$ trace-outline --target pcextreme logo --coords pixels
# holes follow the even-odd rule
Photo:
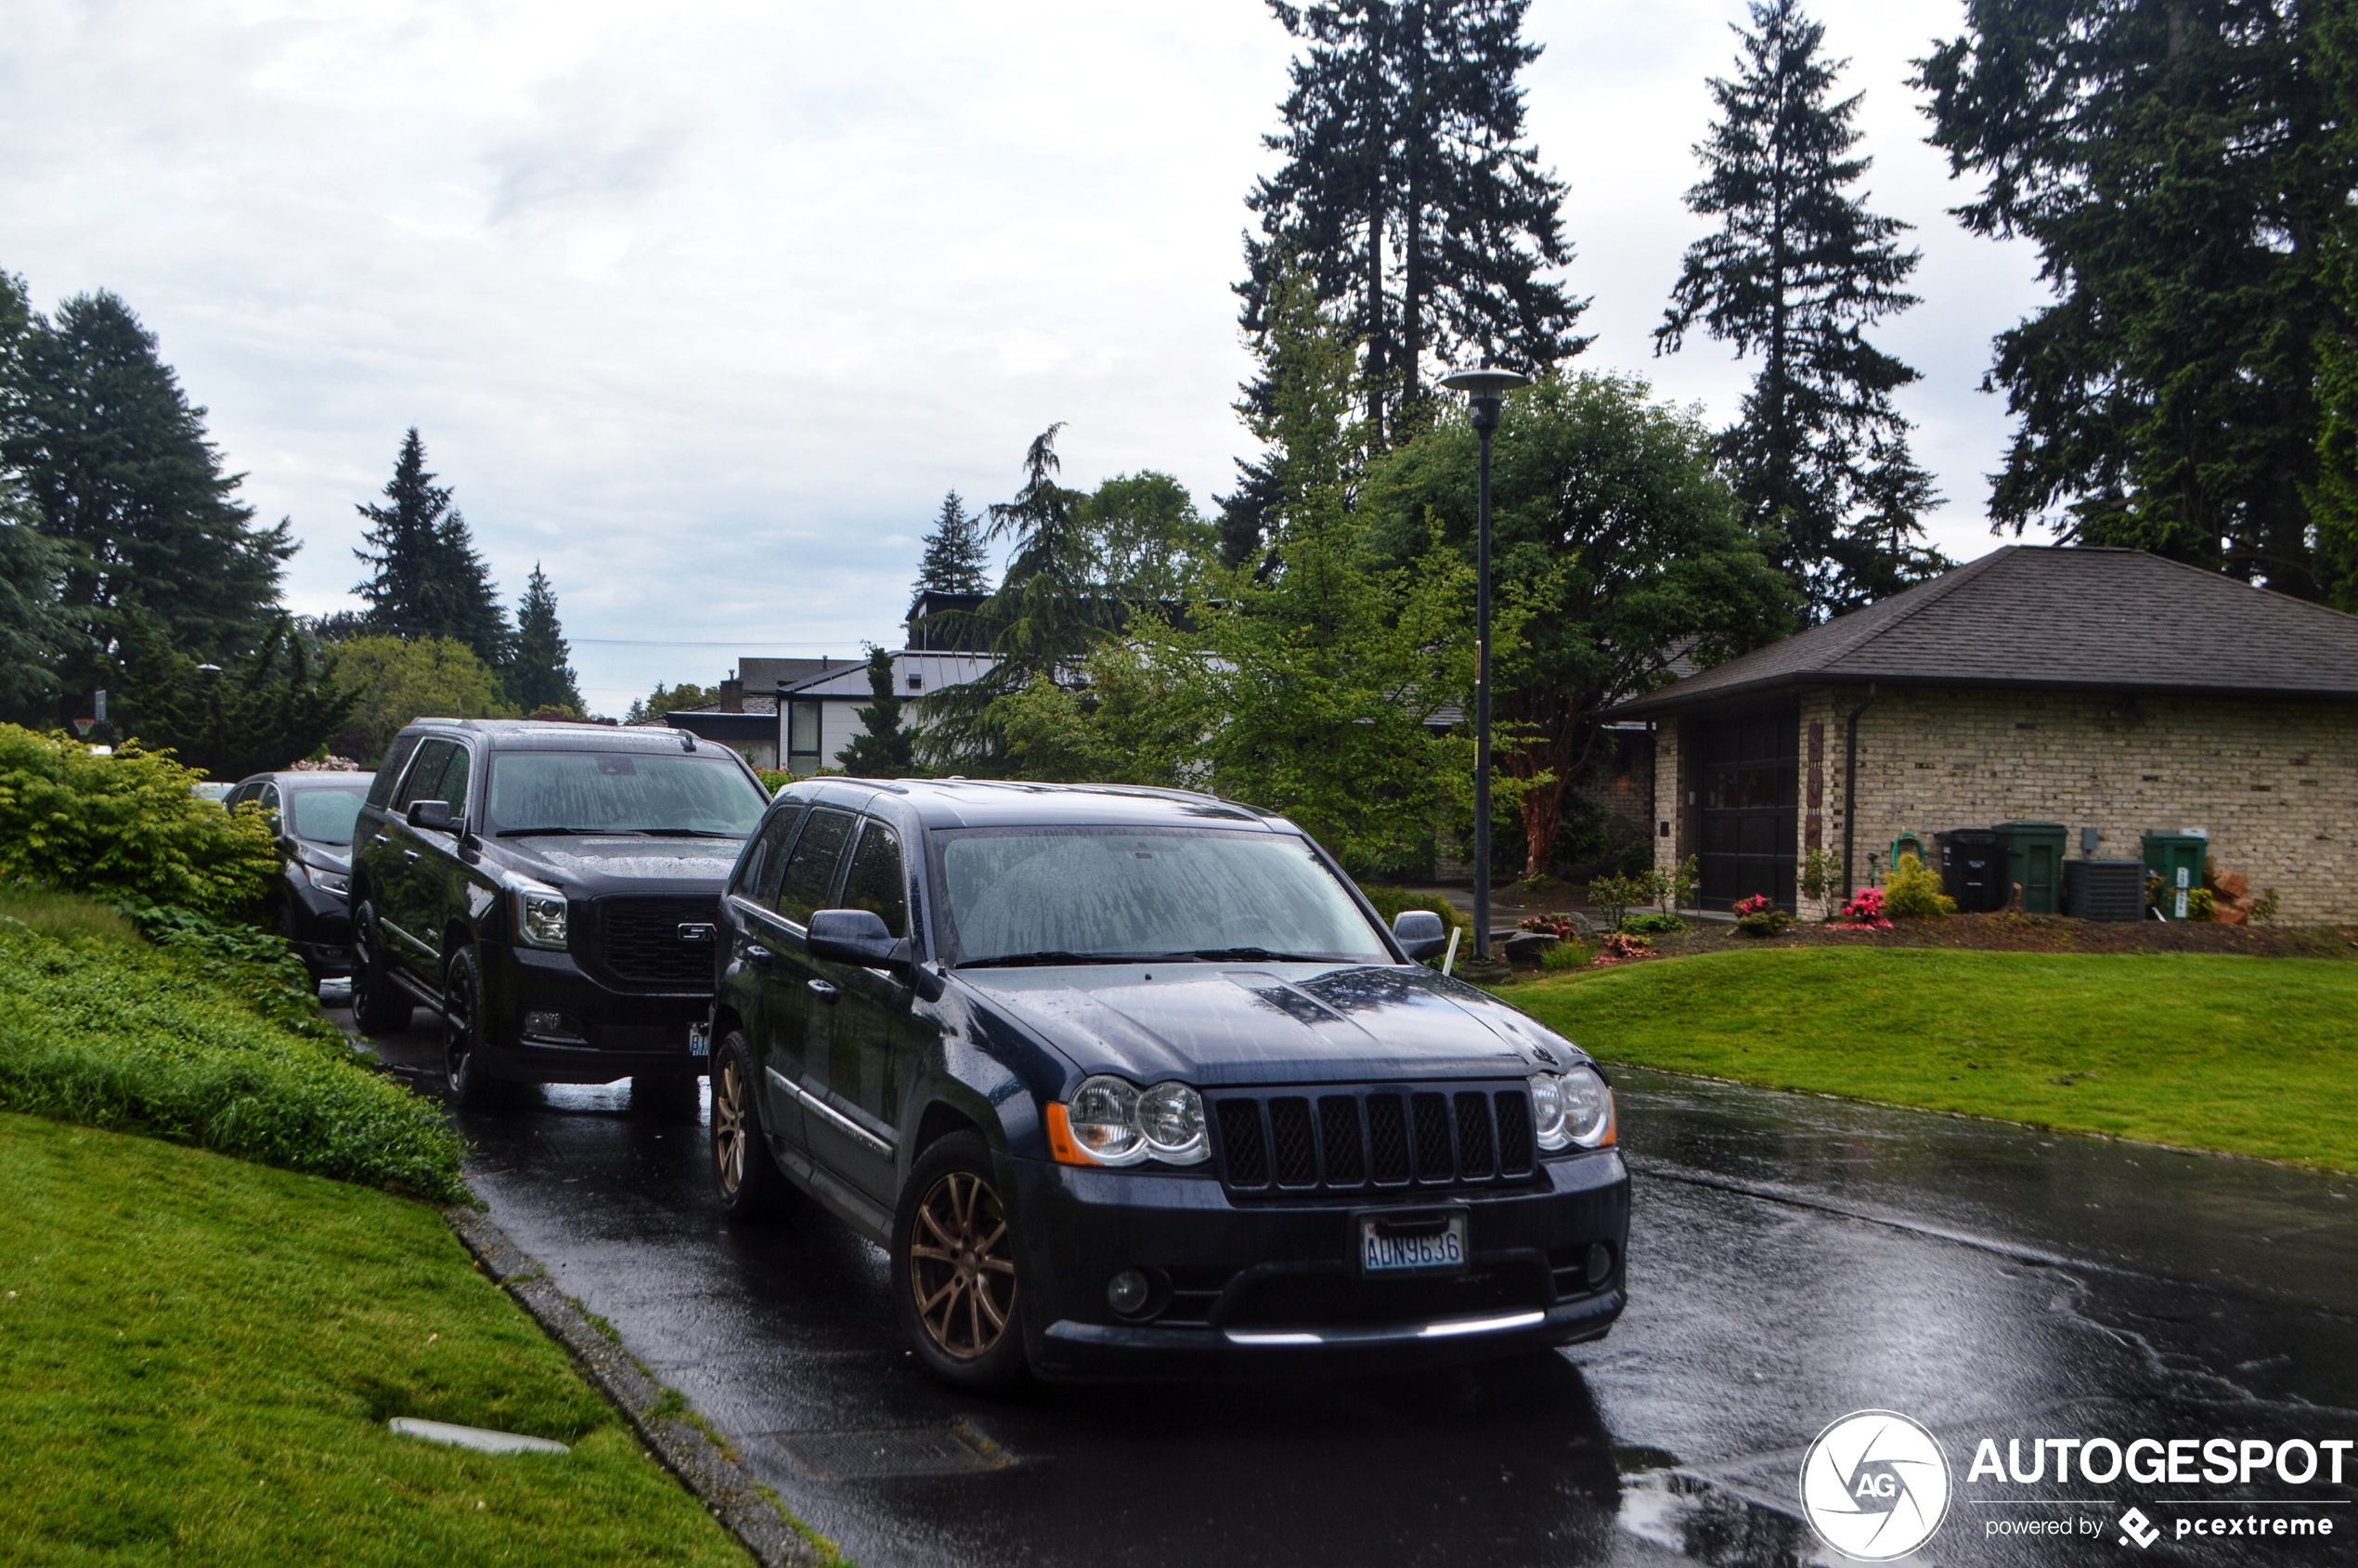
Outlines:
[[[1821,1540],[1841,1554],[1862,1562],[1886,1562],[1904,1557],[1924,1543],[1939,1526],[1950,1503],[1950,1477],[1946,1458],[1932,1433],[1911,1418],[1890,1411],[1870,1409],[1846,1415],[1820,1431],[1805,1456],[1800,1477],[1800,1496],[1806,1519]]]

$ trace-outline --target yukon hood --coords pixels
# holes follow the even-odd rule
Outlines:
[[[612,837],[574,836],[509,841],[499,846],[499,857],[517,871],[579,895],[595,896],[611,892],[634,890],[640,883],[706,884],[717,891],[736,862],[742,840],[661,838],[618,836]]]
[[[1470,987],[1418,967],[1306,965],[1226,965],[1179,964],[960,971],[957,977],[1000,1010],[1052,1044],[1084,1072],[1113,1071],[1144,1085],[1172,1078],[1199,1086],[1523,1075],[1581,1059],[1575,1048],[1519,1013]]]

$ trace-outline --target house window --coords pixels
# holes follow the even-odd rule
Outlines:
[[[821,765],[821,705],[815,701],[793,701],[788,704],[787,731],[788,770],[799,775],[808,776],[818,771]]]
[[[912,691],[922,691],[924,687],[924,679],[921,674],[912,673],[906,677],[907,688]]]

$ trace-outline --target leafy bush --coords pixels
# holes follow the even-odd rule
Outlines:
[[[1734,906],[1737,928],[1750,936],[1764,937],[1782,931],[1794,924],[1794,916],[1777,906],[1765,895],[1755,895],[1739,902]]]
[[[1551,913],[1544,914],[1526,916],[1518,921],[1519,929],[1552,935],[1566,942],[1574,941],[1585,934],[1582,925],[1576,917],[1568,914]]]
[[[366,1067],[312,1005],[309,1027],[294,1028],[264,1015],[235,976],[261,972],[250,964],[224,967],[194,944],[175,951],[88,939],[53,940],[20,924],[0,923],[0,1108],[108,1129],[142,1133],[293,1171],[412,1192],[439,1202],[468,1197],[459,1171],[463,1148],[434,1107]]]
[[[2215,895],[2213,889],[2207,888],[2196,888],[2188,892],[2187,917],[2190,921],[2206,922],[2213,920],[2215,914]]]
[[[1683,919],[1674,914],[1650,912],[1626,916],[1617,927],[1626,933],[1647,936],[1685,932],[1691,928]]]
[[[254,1010],[273,1022],[326,1042],[342,1043],[343,1033],[320,1016],[317,1004],[317,985],[306,966],[281,937],[248,925],[217,922],[188,909],[127,901],[116,907],[143,938],[159,947],[186,953],[203,964],[216,981],[243,998]]]
[[[1388,926],[1395,922],[1399,914],[1406,910],[1425,910],[1439,914],[1447,929],[1471,933],[1471,919],[1443,896],[1417,893],[1404,888],[1380,885],[1362,885],[1360,889]]]
[[[1926,868],[1919,857],[1911,853],[1902,853],[1884,880],[1884,914],[1893,918],[1937,918],[1954,913],[1957,903],[1942,891],[1942,878]]]
[[[0,725],[0,881],[26,881],[57,890],[179,905],[206,914],[227,914],[257,901],[279,859],[272,832],[257,810],[228,814],[191,793],[202,775],[180,765],[167,753],[147,753],[133,744],[108,757],[60,734],[40,734],[14,725]]]
[[[1594,961],[1600,966],[1653,957],[1650,940],[1642,936],[1613,932],[1600,939]]]
[[[787,770],[778,769],[756,769],[757,773],[765,791],[773,797],[782,789],[798,780],[799,776]]]
[[[1587,896],[1590,903],[1603,914],[1608,927],[1618,928],[1626,918],[1631,909],[1652,902],[1657,896],[1658,874],[1648,869],[1634,875],[1597,877],[1589,885]]]
[[[2280,897],[2276,888],[2269,888],[2251,901],[2248,917],[2253,924],[2273,925],[2279,914],[2281,904]]]
[[[1797,892],[1813,901],[1821,901],[1834,893],[1840,888],[1840,861],[1831,850],[1813,849],[1807,851],[1800,864],[1796,881]]]

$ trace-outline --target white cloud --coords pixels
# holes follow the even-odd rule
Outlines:
[[[591,699],[613,709],[657,680],[714,679],[735,647],[845,651],[894,633],[921,530],[950,486],[979,503],[1008,494],[1027,439],[1059,418],[1069,479],[1153,465],[1176,473],[1208,505],[1242,441],[1227,406],[1247,366],[1233,328],[1243,193],[1265,162],[1290,43],[1259,3],[628,6],[592,4],[351,6],[144,0],[73,5],[19,0],[0,46],[0,265],[25,273],[38,301],[111,287],[154,328],[266,517],[290,513],[306,544],[289,579],[299,608],[331,608],[356,578],[355,505],[383,484],[402,429],[417,423],[511,597],[538,559],[554,578]],[[1531,76],[1534,136],[1572,186],[1573,287],[1593,296],[1591,364],[1641,369],[1667,395],[1731,410],[1746,372],[1706,342],[1656,362],[1647,337],[1696,222],[1679,206],[1734,8],[1708,0],[1539,0],[1528,27],[1548,50]],[[1991,334],[2037,301],[2026,256],[1962,236],[1941,211],[1958,199],[1901,84],[1907,57],[1957,20],[1950,4],[1840,2],[1820,8],[1866,100],[1878,202],[1921,226],[1923,306],[1884,337],[1928,375],[1906,400],[1951,500],[1939,534],[1960,554],[1982,549],[1980,473],[1997,462],[2003,410],[1974,391]]]

